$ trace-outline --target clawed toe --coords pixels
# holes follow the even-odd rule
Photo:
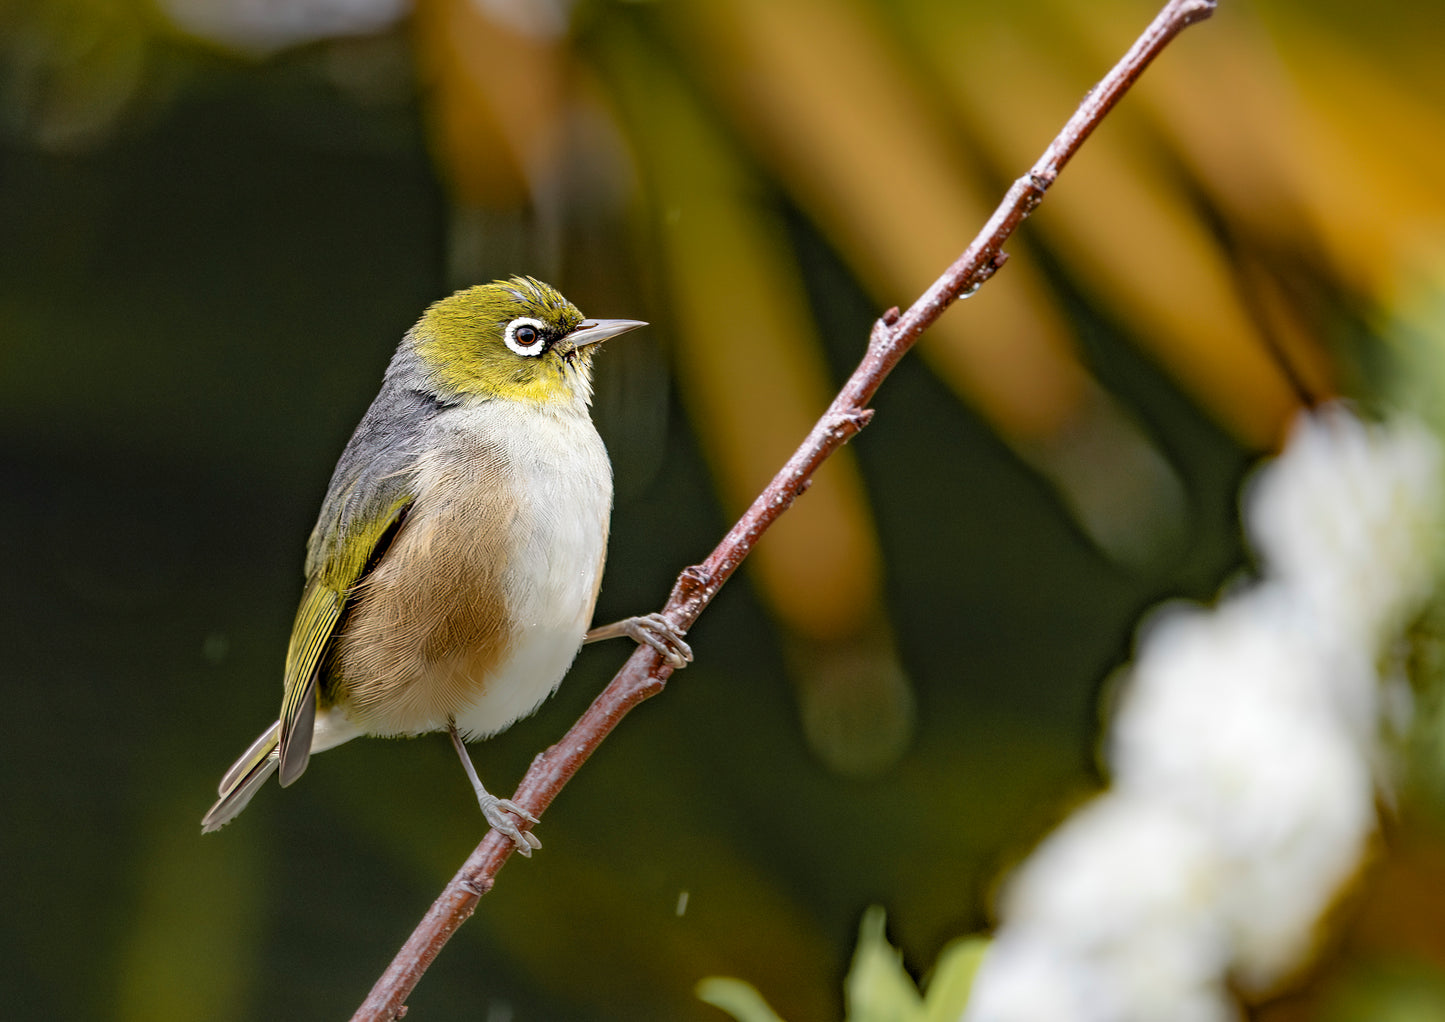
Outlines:
[[[515,815],[531,823],[536,824],[540,822],[539,818],[510,799],[498,799],[495,804],[495,808]]]
[[[631,619],[626,624],[627,634],[637,642],[646,644],[655,650],[675,669],[683,668],[694,658],[690,646],[683,640],[682,635],[663,614],[656,612]]]
[[[681,638],[683,634],[661,613],[654,613],[629,618],[590,630],[584,637],[584,642],[593,642],[626,636],[639,644],[644,644],[655,650],[674,669],[680,669],[693,660],[692,648]]]
[[[538,818],[509,799],[499,799],[493,797],[490,802],[482,803],[483,815],[490,826],[511,840],[519,853],[529,857],[533,851],[542,848],[540,840],[529,831],[522,831],[512,819],[513,815],[533,824],[540,822]]]

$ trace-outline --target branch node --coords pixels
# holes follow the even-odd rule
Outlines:
[[[1000,248],[969,277],[963,278],[970,281],[967,286],[956,295],[956,300],[964,300],[975,294],[1008,260],[1009,256]]]
[[[490,878],[485,878],[480,881],[475,881],[469,878],[463,878],[457,881],[457,885],[464,890],[478,898],[485,896],[492,888],[494,881]]]
[[[897,320],[890,321],[886,312],[884,316],[875,321],[870,331],[868,347],[870,351],[876,352],[884,349],[892,343],[892,336],[891,323]],[[888,310],[892,312],[896,310]]]
[[[893,306],[884,312],[881,318],[882,323],[887,326],[891,326],[897,323],[901,315],[900,310],[898,306]]]
[[[1191,25],[1210,17],[1215,13],[1217,6],[1217,0],[1196,0],[1184,9],[1182,19],[1185,25]]]
[[[873,408],[860,408],[829,412],[827,430],[833,439],[845,442],[860,431],[870,423],[875,413]]]
[[[679,575],[668,601],[668,607],[674,607],[684,605],[709,587],[712,581],[711,573],[702,565],[693,565],[684,569]]]

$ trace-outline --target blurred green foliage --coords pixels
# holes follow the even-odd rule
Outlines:
[[[989,945],[983,938],[964,939],[948,944],[931,970],[923,994],[903,966],[901,954],[887,942],[885,928],[886,914],[880,906],[872,906],[864,913],[851,967],[845,980],[846,1022],[954,1022],[966,1007],[973,978]],[[698,984],[698,997],[728,1013],[739,1022],[781,1022],[754,987],[744,981],[731,978],[711,977]]]

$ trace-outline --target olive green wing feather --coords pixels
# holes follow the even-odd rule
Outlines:
[[[280,751],[279,780],[286,787],[304,773],[309,757],[317,707],[319,681],[325,655],[336,634],[355,586],[381,557],[415,497],[400,477],[374,482],[375,490],[366,502],[375,513],[337,516],[320,542],[324,553],[308,582],[297,611],[287,655],[280,723]]]
[[[415,430],[435,405],[414,392],[399,394],[383,389],[337,464],[318,522],[309,540],[306,567],[307,584],[295,619],[286,661],[279,741],[279,781],[285,787],[302,775],[309,760],[322,671],[328,650],[344,620],[347,606],[359,583],[383,555],[414,500]],[[418,402],[424,407],[408,408],[404,405]]]
[[[303,773],[308,762],[315,721],[319,669],[322,657],[336,630],[345,602],[345,593],[330,588],[314,577],[304,591],[294,624],[286,663],[283,698],[280,716],[280,783],[286,787]]]

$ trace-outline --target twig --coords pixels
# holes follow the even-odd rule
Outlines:
[[[808,437],[704,562],[684,569],[662,611],[680,632],[687,631],[770,526],[807,487],[816,468],[871,421],[874,412],[866,406],[890,371],[950,304],[975,292],[1008,258],[1001,247],[1039,203],[1068,161],[1154,58],[1185,28],[1212,15],[1217,0],[1170,0],[1126,54],[1085,99],[1033,168],[1014,183],[982,231],[963,253],[904,314],[893,308],[874,324],[865,356]],[[446,886],[353,1017],[352,1022],[387,1022],[405,1015],[405,999],[455,930],[469,917],[514,848],[510,840],[491,830]],[[560,742],[536,757],[512,799],[539,817],[596,748],[633,707],[662,690],[673,669],[650,647],[640,644],[614,678]]]

